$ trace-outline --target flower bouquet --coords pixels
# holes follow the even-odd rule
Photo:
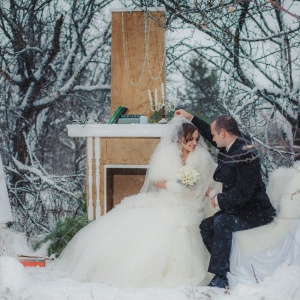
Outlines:
[[[179,169],[175,175],[177,182],[178,182],[186,186],[187,187],[192,187],[196,182],[199,178],[200,175],[198,171],[192,167],[188,165],[185,165]]]

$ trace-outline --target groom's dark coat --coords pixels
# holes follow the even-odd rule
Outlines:
[[[241,132],[240,135],[230,148],[227,154],[225,148],[219,148],[218,159],[218,165],[214,175],[214,180],[223,184],[223,192],[218,194],[218,202],[220,210],[217,214],[225,213],[237,216],[254,225],[254,227],[266,224],[270,222],[276,214],[275,210],[271,204],[266,192],[265,186],[262,180],[261,174],[260,161],[257,150],[251,144],[250,138]],[[193,124],[198,128],[202,136],[216,147],[216,144],[213,140],[209,125],[200,119],[194,116],[192,120]]]

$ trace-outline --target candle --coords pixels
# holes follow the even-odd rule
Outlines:
[[[165,98],[164,87],[164,83],[162,83],[162,105],[165,106]]]
[[[151,92],[152,91],[148,90],[148,93],[150,105],[154,104],[153,103]]]
[[[158,92],[156,88],[155,89],[155,101],[156,109],[158,109]]]

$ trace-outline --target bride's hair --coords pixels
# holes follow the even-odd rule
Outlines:
[[[186,142],[188,142],[192,137],[195,131],[198,131],[197,127],[191,123],[189,123],[185,122],[187,123],[182,123],[182,125],[178,132],[178,141],[181,141],[182,139]]]

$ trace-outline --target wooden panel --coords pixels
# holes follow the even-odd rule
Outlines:
[[[136,11],[131,12],[112,12],[112,49],[111,72],[111,115],[119,105],[125,106],[129,109],[128,113],[150,115],[151,111],[149,106],[148,89],[154,93],[154,88],[158,88],[158,95],[161,100],[161,82],[165,83],[165,29],[157,25],[153,19],[147,17],[144,12]],[[155,18],[159,18],[162,23],[164,20],[164,12],[150,12]],[[138,86],[134,85],[139,82]]]
[[[101,140],[102,151],[101,163],[110,164],[114,164],[129,165],[127,164],[141,165],[148,164],[151,157],[154,151],[160,140],[159,138],[107,138]]]

